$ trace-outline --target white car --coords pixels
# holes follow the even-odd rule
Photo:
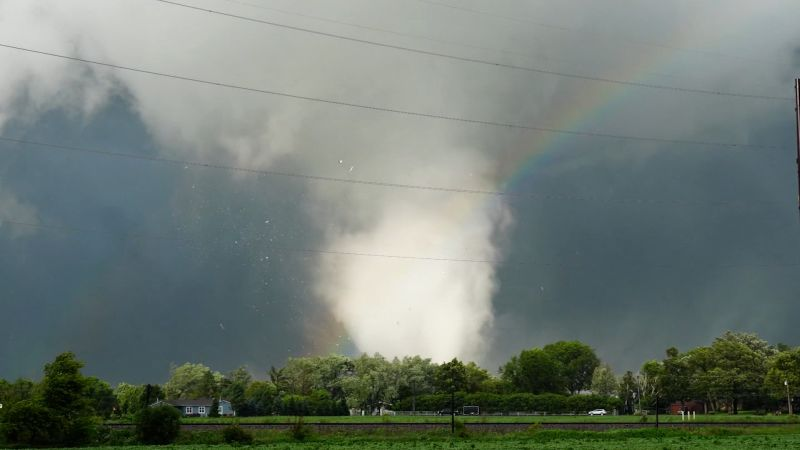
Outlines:
[[[596,416],[598,415],[603,416],[607,414],[607,411],[604,409],[595,409],[593,410],[588,412],[588,415],[592,416]]]

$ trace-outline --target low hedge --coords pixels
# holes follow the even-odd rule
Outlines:
[[[466,405],[479,406],[482,413],[537,412],[553,414],[560,414],[571,413],[582,414],[594,409],[603,408],[609,411],[621,408],[623,402],[615,397],[610,397],[588,394],[571,395],[518,393],[510,394],[476,393],[460,393],[455,394],[455,407],[460,408]],[[416,399],[416,411],[438,411],[450,407],[451,398],[449,394],[420,395]],[[403,411],[408,411],[412,409],[412,397],[407,397],[395,403],[393,409]]]

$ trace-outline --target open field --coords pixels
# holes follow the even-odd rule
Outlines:
[[[288,433],[257,432],[254,445],[260,448],[295,450],[308,449],[417,449],[507,449],[614,449],[622,447],[641,449],[719,449],[741,448],[756,449],[800,448],[800,426],[787,426],[767,429],[737,429],[709,428],[693,430],[626,430],[605,432],[533,430],[521,433],[505,434],[482,433],[460,437],[453,437],[446,433],[435,432],[421,433],[386,434],[382,433],[360,434],[313,435],[303,442],[293,441]],[[198,439],[199,435],[194,438],[187,434],[182,437],[180,444],[163,448],[180,449],[205,448],[211,445],[218,449],[238,448],[207,439]],[[98,447],[119,450],[155,448],[143,446],[124,446],[120,447]]]

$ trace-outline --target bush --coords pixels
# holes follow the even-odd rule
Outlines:
[[[303,417],[298,417],[295,422],[290,429],[290,434],[292,438],[298,441],[302,441],[306,439],[312,435],[312,430],[309,426],[304,423]]]
[[[460,408],[464,405],[475,405],[480,406],[481,413],[505,413],[518,411],[533,412],[544,412],[552,414],[569,413],[583,413],[596,408],[603,408],[611,411],[621,407],[621,400],[614,397],[580,394],[570,396],[550,393],[539,394],[523,393],[499,394],[481,392],[477,393],[456,393],[455,398],[456,407]],[[422,411],[436,411],[450,407],[450,394],[431,394],[418,396],[416,400],[416,409]],[[396,409],[405,411],[411,409],[411,397],[407,397],[397,402]]]
[[[215,445],[220,445],[224,443],[222,433],[216,431],[205,430],[201,431],[181,431],[177,439],[173,444],[177,446],[185,446],[193,448]]]
[[[469,436],[465,423],[457,419],[454,423],[454,427],[455,435],[462,438],[465,438]]]
[[[145,408],[138,413],[135,420],[135,427],[137,440],[144,444],[156,444],[156,445],[172,443],[177,438],[180,431],[180,412],[174,407],[167,405],[161,405],[161,406]]]
[[[222,432],[224,442],[231,444],[251,444],[253,441],[253,435],[249,432],[237,425],[232,425],[224,428]]]
[[[64,423],[54,412],[38,403],[30,400],[25,400],[15,404],[4,414],[0,428],[7,443],[30,447],[53,445],[58,445],[63,438]]]
[[[99,430],[97,443],[103,446],[133,446],[136,442],[136,438],[133,430],[125,428],[121,429],[114,429],[107,427],[101,427]]]

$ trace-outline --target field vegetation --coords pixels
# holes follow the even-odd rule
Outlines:
[[[385,449],[508,449],[615,449],[623,447],[642,449],[715,449],[746,448],[750,449],[797,448],[800,444],[800,427],[792,426],[765,429],[753,428],[738,429],[708,428],[693,430],[625,430],[601,432],[552,430],[539,430],[535,426],[524,432],[504,434],[484,433],[453,436],[446,432],[387,433],[378,431],[318,435],[313,433],[298,439],[290,432],[263,431],[254,433],[252,443],[264,448],[293,450],[308,449]],[[226,446],[222,433],[199,432],[195,433],[182,433],[175,445],[169,448],[178,449],[211,446],[216,449],[241,448],[238,444]],[[98,447],[112,449],[145,449],[154,447],[121,445],[113,447]]]

